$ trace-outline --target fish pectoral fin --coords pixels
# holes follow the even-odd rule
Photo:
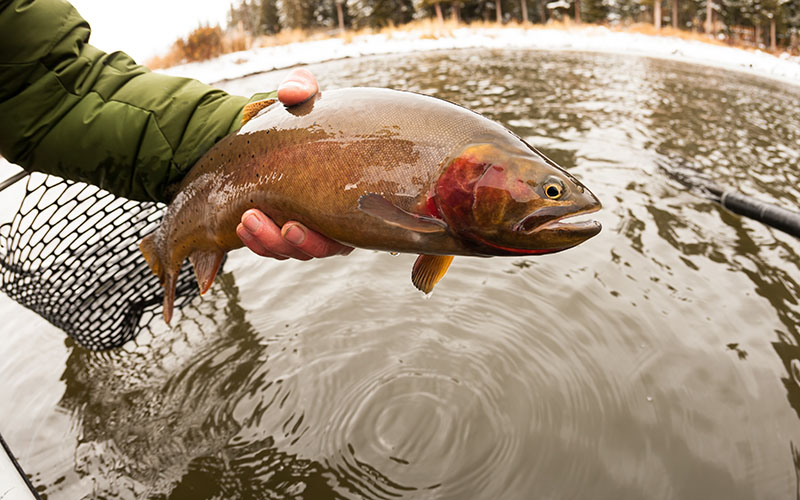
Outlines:
[[[420,254],[414,264],[412,271],[412,281],[416,288],[426,294],[431,292],[436,284],[444,277],[453,259],[453,256],[447,256]]]
[[[265,99],[267,100],[256,101],[248,104],[244,106],[242,113],[243,113],[241,125],[243,125],[249,121],[253,118],[263,109],[273,104],[278,101],[275,99]]]
[[[200,289],[200,293],[203,294],[207,292],[214,280],[216,276],[224,255],[223,250],[196,250],[188,256],[194,269],[195,275]]]
[[[361,196],[358,200],[358,206],[360,210],[372,216],[380,219],[388,224],[400,227],[413,231],[423,233],[438,233],[445,232],[447,228],[447,224],[443,221],[430,217],[426,217],[408,212],[398,207],[379,194],[369,193]]]

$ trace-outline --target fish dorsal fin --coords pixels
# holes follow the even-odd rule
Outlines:
[[[446,231],[448,225],[443,221],[430,217],[426,217],[408,212],[396,206],[379,194],[371,193],[360,196],[358,202],[358,206],[360,210],[389,224],[420,233],[441,233]]]
[[[431,292],[436,284],[444,277],[453,259],[453,256],[447,256],[420,254],[414,264],[412,271],[412,282],[416,288],[426,294]]]
[[[224,251],[218,250],[196,250],[188,256],[192,264],[201,294],[206,293],[215,279],[217,273],[224,255]]]
[[[263,109],[275,103],[277,99],[265,99],[267,100],[256,101],[248,104],[244,106],[242,120],[241,125],[243,125],[253,118]]]

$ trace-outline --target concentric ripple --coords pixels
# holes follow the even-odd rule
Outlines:
[[[515,455],[520,442],[509,430],[508,417],[498,405],[482,393],[480,389],[433,371],[402,369],[388,372],[377,378],[369,379],[352,390],[332,415],[335,430],[327,444],[335,466],[353,489],[369,497],[390,498],[410,492],[448,487],[459,484],[464,488],[478,487],[485,482],[487,475],[501,474]]]

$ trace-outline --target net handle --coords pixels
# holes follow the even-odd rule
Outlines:
[[[0,183],[0,192],[4,190],[17,182],[22,179],[30,175],[30,172],[23,170],[13,175],[9,178],[1,182]]]

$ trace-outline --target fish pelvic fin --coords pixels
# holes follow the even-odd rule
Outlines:
[[[414,264],[412,271],[412,282],[417,289],[427,294],[431,292],[436,284],[444,277],[453,259],[453,256],[445,256],[420,254]]]
[[[142,239],[139,246],[142,253],[150,268],[158,278],[163,288],[164,293],[163,310],[163,316],[166,323],[169,324],[172,316],[176,285],[179,269],[168,269],[163,260],[156,237],[156,233],[152,233]]]
[[[216,276],[225,253],[222,250],[217,249],[213,250],[196,250],[188,256],[192,264],[199,287],[201,295],[206,293],[212,284]]]
[[[358,207],[362,212],[382,220],[388,224],[396,226],[412,231],[429,234],[434,233],[444,233],[447,229],[447,225],[444,221],[431,217],[422,216],[408,212],[398,207],[379,194],[372,193],[368,193],[361,196],[358,200]]]
[[[257,115],[260,111],[269,106],[273,104],[278,100],[274,99],[265,99],[267,100],[256,101],[245,105],[242,111],[243,112],[241,125],[245,124]]]

